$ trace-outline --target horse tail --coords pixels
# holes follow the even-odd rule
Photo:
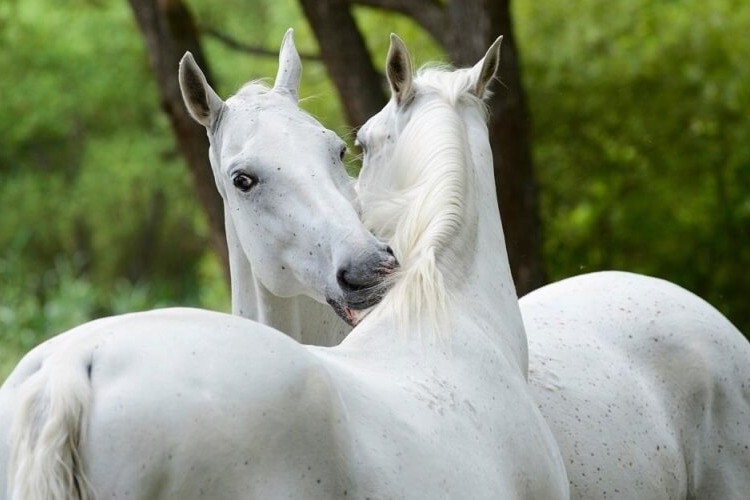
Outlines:
[[[92,488],[84,474],[79,446],[84,436],[91,403],[90,363],[81,364],[65,362],[59,359],[47,358],[40,368],[19,387],[19,401],[10,435],[9,493],[12,500],[93,500],[95,496]]]

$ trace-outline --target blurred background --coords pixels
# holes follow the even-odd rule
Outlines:
[[[176,93],[177,59],[188,49],[195,53],[218,93],[225,98],[248,80],[275,76],[279,43],[287,27],[295,28],[295,43],[303,56],[302,107],[350,141],[352,130],[386,103],[381,73],[391,31],[403,36],[417,65],[434,59],[462,65],[473,64],[499,33],[505,35],[501,83],[495,86],[491,124],[501,206],[517,288],[521,295],[547,282],[600,269],[622,269],[665,278],[693,291],[715,305],[746,334],[750,332],[750,54],[750,3],[743,0],[604,1],[481,0],[2,0],[0,12],[0,381],[23,354],[43,339],[95,317],[172,305],[189,305],[228,311],[230,304],[225,266],[221,207],[207,163],[204,129],[191,123],[186,133],[184,110]],[[354,147],[348,158],[353,175],[359,166]]]

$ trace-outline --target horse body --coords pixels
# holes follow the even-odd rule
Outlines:
[[[722,314],[701,299],[670,282],[628,273],[602,271],[565,280],[546,286],[522,298],[520,302],[530,344],[530,383],[543,413],[553,430],[564,455],[573,498],[744,498],[750,488],[750,344]]]
[[[48,490],[25,490],[10,498],[214,498],[218,499],[299,497],[312,498],[456,498],[555,498],[547,481],[534,473],[541,465],[523,450],[547,444],[547,434],[528,436],[528,415],[507,409],[532,406],[523,378],[495,375],[517,366],[489,348],[480,361],[473,361],[478,347],[491,348],[491,344],[466,346],[462,341],[449,346],[384,334],[382,327],[392,330],[386,321],[364,321],[340,347],[327,349],[303,346],[275,330],[239,317],[198,310],[175,309],[127,315],[92,322],[70,331],[29,353],[0,392],[0,403],[25,408],[21,422],[46,424],[29,430],[16,453],[34,456],[34,449],[48,449],[44,437],[69,436],[66,418],[58,430],[50,416],[72,410],[75,425],[86,429],[78,442],[81,465],[85,464],[90,496],[78,496],[79,485],[53,497]],[[492,386],[495,395],[489,401],[485,393]],[[71,393],[76,385],[84,388],[83,394]],[[52,392],[63,389],[67,401]],[[372,328],[381,338],[372,340]]]

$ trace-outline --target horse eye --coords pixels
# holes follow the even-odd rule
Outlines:
[[[232,181],[234,186],[243,192],[249,191],[256,182],[254,178],[246,174],[238,174],[233,177]]]
[[[345,146],[343,146],[340,152],[340,160],[343,161],[347,150],[347,147]]]

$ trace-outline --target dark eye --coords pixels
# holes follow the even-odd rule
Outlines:
[[[241,173],[234,176],[232,180],[234,186],[243,192],[249,191],[256,182],[256,179],[246,174]]]
[[[340,160],[343,161],[347,150],[347,146],[343,145],[340,152]]]

